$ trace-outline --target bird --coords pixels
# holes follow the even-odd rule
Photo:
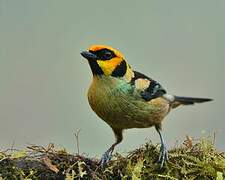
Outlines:
[[[104,121],[110,126],[114,133],[115,137],[115,141],[101,157],[100,164],[104,167],[111,160],[114,149],[123,139],[123,131],[127,129],[136,128],[144,128],[155,127],[155,128],[159,135],[161,144],[159,154],[158,162],[161,169],[168,160],[168,151],[162,132],[162,121],[172,109],[182,105],[192,105],[196,103],[201,103],[210,101],[213,99],[181,96],[170,94],[164,89],[160,83],[140,72],[133,70],[132,68],[125,59],[124,55],[119,50],[107,45],[95,44],[90,46],[87,50],[82,51],[81,55],[87,60],[93,75],[93,79],[88,91],[88,101],[93,111]]]

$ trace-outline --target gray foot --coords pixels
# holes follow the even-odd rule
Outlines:
[[[160,152],[159,156],[158,163],[160,163],[160,170],[162,168],[166,161],[168,161],[168,152],[167,148],[165,144],[162,144],[160,148]]]
[[[100,161],[100,165],[103,167],[105,167],[106,164],[111,160],[112,156],[112,150],[110,149],[106,151],[102,156]]]

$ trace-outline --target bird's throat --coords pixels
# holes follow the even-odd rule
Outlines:
[[[103,75],[104,73],[98,64],[97,61],[90,60],[88,61],[93,74],[94,75]]]

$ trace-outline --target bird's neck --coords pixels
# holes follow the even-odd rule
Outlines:
[[[132,70],[130,65],[124,60],[112,71],[112,73],[111,74],[107,73],[103,70],[102,69],[96,61],[89,61],[89,64],[91,68],[94,78],[97,77],[98,80],[98,77],[108,77],[116,78],[124,80],[129,83],[134,76],[134,74],[133,70]],[[101,79],[103,78],[99,78]]]

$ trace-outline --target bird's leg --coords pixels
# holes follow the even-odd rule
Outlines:
[[[113,151],[115,147],[115,143],[102,155],[100,163],[103,168],[110,160],[111,160]]]
[[[111,160],[113,151],[114,151],[115,146],[121,142],[123,138],[122,134],[122,130],[120,129],[113,129],[115,135],[116,141],[113,145],[112,143],[112,146],[102,155],[100,163],[103,168],[110,160]]]
[[[160,164],[160,168],[162,168],[165,163],[168,159],[168,151],[162,135],[161,132],[161,126],[155,126],[158,133],[160,137],[161,144],[159,157],[158,161]]]

